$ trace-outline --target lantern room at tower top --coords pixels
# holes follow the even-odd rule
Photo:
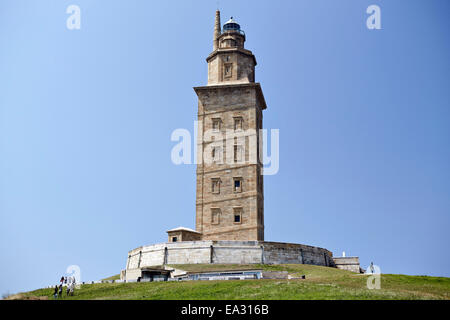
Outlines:
[[[245,32],[242,30],[241,29],[239,24],[231,17],[231,19],[224,24],[223,29],[223,33],[228,32],[237,32],[243,34],[241,35],[245,35]]]

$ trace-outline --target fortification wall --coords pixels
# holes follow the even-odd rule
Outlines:
[[[352,272],[359,273],[360,271],[360,266],[359,257],[335,257],[333,259],[335,266],[339,269],[347,270]]]
[[[264,263],[269,264],[307,264],[325,266],[334,266],[332,258],[332,252],[322,248],[299,244],[268,242],[264,242]]]
[[[127,261],[127,270],[156,266],[180,264],[293,264],[308,264],[326,266],[334,266],[334,264],[331,252],[322,248],[298,244],[256,241],[192,241],[188,242],[179,242],[159,244],[141,247],[130,251]]]

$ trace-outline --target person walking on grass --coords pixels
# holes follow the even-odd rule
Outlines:
[[[61,299],[62,298],[62,294],[63,288],[62,284],[59,285],[58,295]]]
[[[73,296],[74,294],[75,282],[72,282],[70,285],[70,296]]]
[[[54,299],[57,299],[58,297],[58,285],[55,285],[54,292],[53,297],[54,295]]]

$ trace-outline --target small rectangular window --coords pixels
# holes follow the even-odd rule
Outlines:
[[[218,225],[220,222],[220,209],[216,208],[212,208],[214,209],[211,209],[211,224]]]
[[[224,77],[228,78],[232,76],[232,64],[230,63],[228,63],[224,65]]]
[[[212,193],[217,194],[221,193],[220,192],[220,179],[216,178],[212,179]]]
[[[214,132],[216,132],[220,131],[221,127],[221,119],[219,118],[215,118],[213,119],[212,120],[212,128]]]
[[[234,131],[239,131],[243,130],[243,118],[241,117],[237,117],[235,118],[234,119]]]
[[[212,147],[211,155],[212,161],[212,162],[221,163],[222,163],[222,148],[220,147]]]
[[[239,162],[239,163],[243,161],[244,157],[244,150],[242,146],[240,145],[234,145],[234,162]]]
[[[241,224],[242,222],[242,208],[235,208],[233,209],[234,217],[234,224]]]
[[[233,179],[234,181],[234,192],[237,193],[238,193],[242,192],[242,178],[235,178]]]
[[[178,240],[178,238],[176,237],[172,237],[172,242],[177,242]]]

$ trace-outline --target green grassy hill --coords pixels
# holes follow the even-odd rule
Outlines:
[[[367,276],[331,268],[307,265],[246,265],[180,265],[172,267],[192,272],[216,270],[251,269],[263,269],[267,271],[287,271],[292,275],[306,275],[306,280],[246,280],[212,281],[162,282],[138,283],[96,284],[82,285],[82,289],[75,291],[74,297],[66,297],[62,299],[82,299],[86,300],[97,299],[107,300],[112,299],[153,299],[174,300],[203,299],[207,300],[260,299],[419,299],[450,299],[450,278],[419,276],[393,275],[381,275],[381,290],[370,290],[366,288]],[[53,289],[41,289],[10,297],[17,299],[52,299]]]

